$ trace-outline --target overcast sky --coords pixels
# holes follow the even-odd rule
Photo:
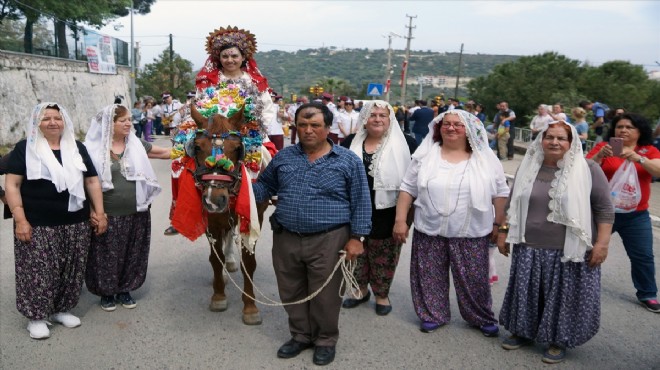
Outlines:
[[[151,63],[168,45],[168,34],[173,34],[174,51],[192,62],[197,70],[207,58],[204,46],[206,35],[215,29],[229,25],[247,29],[256,35],[260,52],[275,49],[288,51],[322,47],[387,49],[387,33],[407,35],[408,15],[414,16],[411,49],[444,52],[459,52],[462,42],[466,53],[477,54],[533,55],[553,50],[568,57],[596,65],[612,60],[625,60],[642,65],[648,70],[660,70],[660,1],[365,1],[201,1],[157,0],[148,15],[134,17],[135,40],[140,42],[141,64]],[[125,26],[117,32],[111,25],[103,28],[101,32],[130,42],[130,19],[125,16],[112,24],[120,23]],[[405,49],[405,38],[393,38],[393,49]]]

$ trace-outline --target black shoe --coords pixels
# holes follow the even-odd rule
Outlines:
[[[172,226],[170,226],[164,231],[164,235],[168,235],[168,236],[172,235],[176,235],[180,233]]]
[[[361,299],[349,298],[343,301],[342,306],[342,307],[347,308],[352,308],[356,307],[361,304],[369,301],[371,295],[370,291],[367,291],[366,295],[362,298]]]
[[[390,305],[386,305],[376,304],[376,306],[375,310],[377,315],[381,316],[385,316],[389,314],[392,310],[392,307],[390,303]]]
[[[114,296],[102,296],[101,298],[100,305],[103,310],[109,312],[113,311],[116,309],[115,300]]]
[[[330,363],[334,360],[335,356],[335,346],[316,346],[314,353],[313,359],[313,363],[320,366],[326,365]]]
[[[295,357],[300,354],[303,350],[313,347],[313,343],[305,343],[299,342],[294,339],[291,339],[281,346],[277,352],[277,356],[280,358],[291,358]]]
[[[121,303],[124,308],[126,308],[130,309],[135,308],[137,304],[135,300],[131,297],[130,293],[126,292],[122,293],[118,293],[116,297],[118,302]]]

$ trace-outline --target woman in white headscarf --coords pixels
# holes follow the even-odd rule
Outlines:
[[[151,232],[150,205],[161,189],[148,158],[170,159],[170,149],[159,147],[138,138],[132,131],[131,113],[125,106],[113,104],[105,107],[92,120],[84,142],[98,172],[103,191],[103,204],[108,217],[109,228],[106,234],[93,237],[90,250],[85,277],[86,286],[90,292],[101,297],[101,308],[106,311],[112,311],[116,308],[115,299],[126,308],[133,308],[137,305],[130,293],[140,287],[146,278]]]
[[[359,114],[357,121],[358,131],[346,137],[341,145],[348,148],[362,159],[367,177],[371,196],[372,210],[372,230],[363,243],[365,252],[358,257],[355,276],[360,288],[360,295],[355,292],[343,302],[343,308],[352,308],[369,300],[370,294],[368,289],[370,285],[376,299],[376,314],[383,316],[391,312],[392,307],[388,297],[390,288],[395,272],[402,244],[392,237],[399,185],[411,161],[411,155],[417,147],[415,139],[403,134],[395,117],[394,111],[389,103],[379,100],[367,102]]]
[[[80,319],[68,312],[77,305],[82,284],[92,229],[87,193],[92,203],[91,215],[95,220],[94,231],[98,234],[105,232],[107,225],[107,218],[104,212],[101,189],[95,168],[84,146],[75,140],[73,124],[62,105],[54,103],[42,103],[35,106],[26,129],[27,140],[19,141],[10,155],[6,180],[6,197],[15,222],[15,242],[16,304],[18,311],[30,320],[27,328],[32,338],[43,339],[50,336],[48,319],[62,324],[66,327],[78,327],[81,323]]]
[[[429,125],[429,133],[413,156],[413,160],[403,180],[396,210],[394,237],[400,242],[405,242],[409,228],[406,222],[407,214],[414,200],[415,211],[410,276],[414,308],[421,321],[420,331],[431,332],[450,321],[449,288],[449,273],[451,269],[461,315],[471,325],[479,328],[485,336],[496,336],[499,330],[491,308],[492,302],[489,280],[488,246],[490,240],[494,241],[497,234],[497,225],[505,220],[504,208],[509,191],[502,166],[489,146],[486,131],[482,123],[477,117],[466,111],[454,109],[438,116]]]
[[[497,243],[501,253],[508,257],[510,243],[514,244],[511,262],[510,278],[500,314],[500,322],[512,335],[502,342],[503,349],[512,350],[536,342],[550,345],[542,357],[544,363],[557,363],[564,359],[566,350],[585,343],[598,332],[600,317],[600,266],[606,258],[614,216],[607,179],[599,166],[594,162],[583,157],[582,147],[575,127],[562,121],[552,123],[542,131],[528,149],[515,178],[508,210],[508,224],[501,225]]]

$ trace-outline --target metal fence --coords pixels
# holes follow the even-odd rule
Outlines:
[[[54,27],[52,21],[42,22],[38,23],[39,29],[33,35],[33,47],[31,52],[26,52],[23,42],[23,34],[8,32],[12,29],[24,29],[25,20],[3,20],[3,23],[8,22],[16,22],[14,26],[9,29],[4,29],[0,30],[4,33],[0,39],[0,50],[4,50],[25,53],[85,61],[87,60],[85,40],[85,35],[89,32],[97,32],[92,30],[80,29],[74,32],[67,28],[66,42],[68,50],[68,57],[60,56],[58,50],[58,41],[54,31]],[[110,37],[116,65],[130,66],[130,52],[129,43],[116,38]]]
[[[532,140],[532,136],[531,129],[523,128],[514,128],[514,140],[519,142],[530,143]],[[593,147],[596,143],[594,142],[596,141],[588,140],[587,139],[586,144],[585,154],[589,152]]]

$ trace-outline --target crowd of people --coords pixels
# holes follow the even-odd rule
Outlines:
[[[660,151],[653,145],[652,127],[645,117],[623,111],[610,114],[607,105],[585,101],[570,110],[572,121],[561,104],[539,105],[530,125],[532,139],[510,189],[500,160],[513,157],[512,134],[516,115],[505,100],[499,103],[493,120],[488,123],[482,104],[449,99],[448,104],[418,100],[412,109],[378,99],[357,103],[350,97],[324,93],[311,103],[305,96],[286,106],[282,97],[270,90],[252,58],[257,42],[247,31],[229,28],[218,30],[209,37],[209,59],[197,78],[198,90],[188,93],[184,105],[166,91],[158,103],[149,97],[129,108],[119,104],[106,105],[92,118],[84,142],[76,141],[72,122],[61,103],[39,103],[25,125],[26,139],[17,143],[8,158],[0,161],[0,170],[6,172],[6,194],[0,194],[13,216],[17,310],[29,320],[27,330],[33,339],[49,338],[51,321],[76,328],[82,321],[69,312],[77,305],[84,280],[89,292],[99,297],[101,309],[134,308],[138,304],[131,294],[145,282],[151,239],[150,205],[161,191],[149,159],[172,159],[173,150],[152,144],[153,135],[177,135],[188,104],[207,92],[210,86],[246,85],[263,109],[258,117],[267,130],[263,138],[280,150],[267,166],[255,166],[252,186],[256,202],[278,198],[270,223],[273,234],[272,260],[281,301],[299,302],[326,284],[310,301],[286,306],[290,337],[276,352],[279,358],[291,358],[314,346],[313,363],[325,366],[335,359],[341,308],[353,309],[375,297],[375,314],[386,317],[393,309],[389,296],[401,251],[412,231],[410,271],[411,300],[422,332],[431,333],[450,322],[450,272],[461,317],[488,338],[498,336],[500,325],[510,332],[501,347],[510,351],[535,342],[548,345],[541,359],[547,363],[563,362],[567,350],[584,344],[596,334],[600,325],[601,264],[606,260],[611,233],[619,233],[630,260],[632,280],[639,302],[650,311],[660,313],[655,276],[652,229],[648,209],[651,181],[660,175]],[[510,276],[498,318],[495,314],[490,286],[493,272],[489,248],[496,245],[503,256],[511,256]],[[627,165],[633,164],[639,200],[625,213],[614,205],[609,183]],[[328,279],[341,255],[357,264],[354,274],[358,287],[340,298],[341,275]],[[590,133],[599,141],[585,157],[585,145]],[[291,145],[284,145],[285,127],[289,128]],[[593,112],[594,123],[586,123],[587,111]]]

